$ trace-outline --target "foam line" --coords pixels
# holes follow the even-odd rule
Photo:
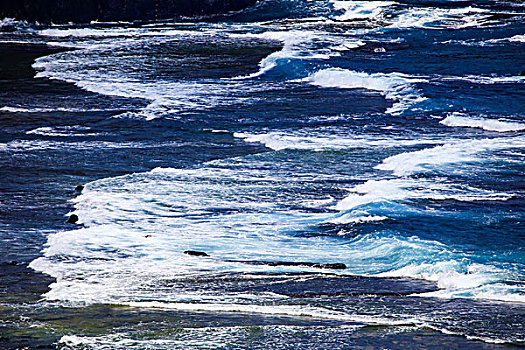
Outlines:
[[[460,141],[417,151],[403,153],[393,156],[387,158],[380,164],[376,168],[381,170],[392,171],[394,175],[400,176],[404,176],[431,171],[435,171],[447,165],[460,163],[481,161],[479,155],[485,152],[525,147],[525,139],[518,137],[513,138],[497,138]]]
[[[307,150],[320,151],[359,148],[386,147],[404,147],[418,145],[430,145],[442,143],[442,140],[434,139],[398,139],[376,138],[365,138],[361,136],[349,137],[346,135],[342,136],[327,135],[323,134],[317,135],[311,133],[307,136],[303,136],[306,132],[288,133],[283,133],[275,132],[256,134],[244,132],[233,133],[234,137],[242,139],[247,142],[260,143],[273,150],[278,151],[288,149]]]
[[[196,303],[173,303],[151,302],[132,302],[124,304],[132,307],[172,309],[186,311],[232,312],[283,316],[306,317],[354,322],[367,324],[386,325],[412,325],[420,322],[413,319],[394,320],[380,317],[361,315],[351,315],[343,312],[339,312],[317,307],[294,305],[279,305],[271,306],[238,304]]]
[[[317,72],[308,77],[303,80],[313,85],[324,87],[332,87],[348,89],[355,89],[360,88],[379,92],[388,99],[395,101],[393,105],[386,112],[397,116],[412,106],[427,99],[414,87],[413,84],[428,81],[421,78],[412,77],[399,73],[388,73],[390,74],[379,73],[371,74],[363,72],[359,72],[337,68],[329,68]]]
[[[447,126],[456,127],[461,127],[478,128],[483,129],[488,131],[505,132],[510,132],[521,131],[525,130],[525,124],[516,122],[498,120],[492,119],[488,119],[468,117],[456,112],[448,115],[445,119],[441,120],[440,123]]]

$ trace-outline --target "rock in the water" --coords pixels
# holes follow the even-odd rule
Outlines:
[[[188,251],[184,251],[184,255],[185,254],[193,256],[199,256],[203,257],[210,256],[207,253],[198,251],[186,250]]]
[[[182,16],[196,16],[218,14],[241,10],[255,4],[257,0],[1,0],[0,5],[0,18],[11,17],[21,20],[60,23],[74,22],[79,23],[88,23],[95,20],[102,21],[147,21],[172,18]]]
[[[80,185],[79,185],[75,187],[75,191],[80,192],[84,189],[84,186]]]
[[[70,224],[74,224],[78,222],[79,218],[76,214],[71,214],[66,222],[66,223]]]
[[[231,262],[235,262],[247,264],[252,265],[256,265],[279,266],[288,266],[309,267],[325,269],[345,269],[348,267],[342,263],[324,263],[302,262],[280,261],[267,261],[235,260],[225,260]]]
[[[271,266],[301,266],[317,268],[328,269],[346,269],[346,265],[341,263],[322,263],[302,262],[262,262],[265,263]]]
[[[313,264],[312,267],[317,268],[336,269],[346,269],[347,267],[345,264],[341,263],[322,263],[320,264]]]
[[[269,261],[247,260],[223,260],[227,262],[241,263],[251,265],[256,265],[279,266],[299,266],[310,267],[324,269],[345,269],[348,267],[342,263],[324,263],[302,262],[278,261]],[[209,256],[207,253],[199,251],[188,250],[183,252],[185,254],[193,256],[205,257]]]

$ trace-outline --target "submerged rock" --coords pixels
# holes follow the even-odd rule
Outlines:
[[[1,0],[0,5],[0,18],[13,17],[20,20],[61,23],[73,22],[84,23],[96,20],[101,21],[146,21],[172,18],[180,16],[193,16],[217,14],[240,10],[255,4],[257,0]]]
[[[269,261],[247,260],[223,260],[227,262],[240,263],[251,265],[256,265],[279,266],[300,266],[317,268],[326,269],[345,269],[348,267],[342,263],[324,263],[302,262],[280,261]],[[200,256],[205,257],[209,256],[207,253],[199,251],[188,250],[183,253],[192,256]]]
[[[280,261],[274,262],[262,261],[252,262],[248,261],[245,263],[254,263],[271,266],[300,266],[317,268],[326,269],[347,269],[346,265],[342,263],[324,263],[302,262],[294,262]]]
[[[291,266],[306,267],[310,267],[324,269],[345,269],[348,267],[342,263],[324,263],[302,262],[278,261],[263,261],[241,260],[225,260],[229,262],[245,263],[243,264],[256,265],[279,266]]]

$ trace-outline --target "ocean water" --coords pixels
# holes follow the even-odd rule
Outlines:
[[[264,0],[248,10],[221,16],[146,23],[101,23],[44,26],[6,19],[0,21],[0,76],[0,165],[0,267],[0,343],[9,349],[24,346],[66,349],[237,349],[450,348],[495,349],[525,346],[525,5],[518,1],[348,1]],[[343,270],[311,265],[332,263],[346,264]],[[80,218],[76,224],[64,223],[73,214]],[[205,252],[208,256],[190,256],[188,250]]]

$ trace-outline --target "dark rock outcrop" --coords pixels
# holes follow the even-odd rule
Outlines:
[[[302,262],[276,261],[237,261],[244,263],[254,265],[280,266],[291,266],[306,267],[310,267],[324,269],[345,269],[348,267],[342,263],[324,263]]]
[[[78,222],[79,218],[76,214],[71,214],[66,222],[66,223],[71,224],[76,224]]]
[[[198,251],[186,250],[188,251],[184,251],[184,255],[185,254],[192,256],[198,256],[205,257],[210,256],[207,253]]]
[[[147,21],[172,18],[182,16],[200,16],[218,14],[241,10],[254,4],[258,0],[1,0],[0,5],[0,18],[11,17],[20,20],[61,23],[73,22],[84,23],[96,20],[101,21]]]
[[[303,262],[281,261],[268,261],[246,260],[223,260],[227,262],[241,263],[251,265],[281,266],[287,266],[310,267],[324,269],[345,269],[348,267],[342,263],[325,263]],[[193,256],[208,257],[209,255],[207,253],[199,251],[188,250],[183,252],[185,254]]]

